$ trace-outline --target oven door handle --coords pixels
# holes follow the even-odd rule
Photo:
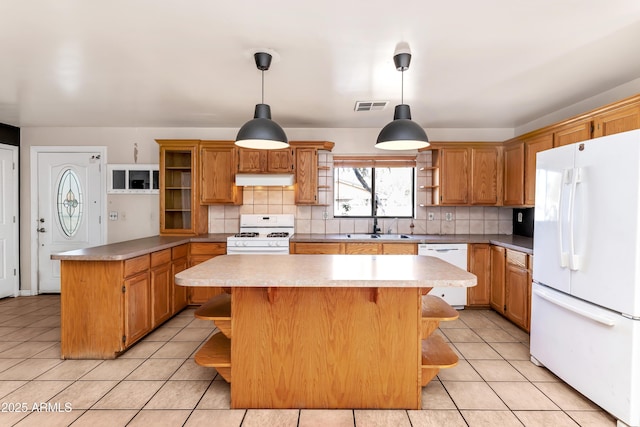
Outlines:
[[[289,247],[237,247],[227,247],[227,255],[242,254],[289,254]]]

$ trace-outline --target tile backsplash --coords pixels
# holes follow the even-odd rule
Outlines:
[[[373,223],[372,219],[355,219],[333,218],[332,206],[295,206],[294,201],[294,192],[292,187],[244,187],[244,204],[240,206],[209,206],[209,233],[234,233],[239,231],[239,214],[294,214],[296,221],[296,233],[338,234],[347,233],[367,233],[372,231]],[[432,207],[417,207],[416,219],[401,219],[387,218],[378,220],[378,225],[383,232],[414,234],[512,234],[512,208],[490,207],[450,207],[434,206]]]

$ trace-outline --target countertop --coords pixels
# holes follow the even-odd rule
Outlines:
[[[116,261],[128,259],[192,242],[217,243],[226,243],[227,237],[233,235],[225,233],[213,233],[194,236],[155,236],[59,253],[52,254],[50,259],[59,260],[92,261]],[[370,242],[401,243],[490,243],[530,254],[533,252],[533,239],[521,236],[505,235],[408,235],[410,239],[386,240],[380,240],[368,238],[355,239],[346,237],[346,234],[294,234],[291,239],[292,242]]]
[[[296,233],[291,239],[292,242],[360,242],[383,243],[488,243],[531,254],[533,253],[533,238],[514,235],[490,234],[459,234],[435,235],[417,234],[413,235],[407,234],[408,239],[397,239],[391,240],[377,239],[373,239],[369,237],[357,238],[347,238],[345,234],[300,234]]]
[[[174,279],[178,285],[187,286],[250,287],[401,287],[405,288],[456,287],[470,287],[476,285],[476,276],[437,258],[410,255],[252,255],[225,255],[216,257],[177,274]]]

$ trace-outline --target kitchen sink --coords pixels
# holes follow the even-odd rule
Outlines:
[[[391,240],[396,240],[411,239],[410,235],[400,234],[368,234],[346,234],[346,237],[350,239],[367,239],[372,238],[370,239]]]

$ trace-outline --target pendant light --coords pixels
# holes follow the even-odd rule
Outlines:
[[[283,129],[275,122],[271,120],[271,113],[270,106],[264,103],[264,71],[268,70],[272,59],[272,55],[266,52],[255,52],[254,57],[257,68],[262,72],[262,102],[255,106],[254,118],[243,125],[238,132],[235,143],[237,146],[254,149],[279,149],[289,147],[288,139]]]
[[[393,58],[396,69],[402,73],[401,100],[401,104],[395,106],[394,119],[381,130],[374,147],[387,150],[408,150],[428,147],[430,145],[426,133],[423,128],[411,120],[410,106],[404,103],[403,94],[404,78],[404,71],[409,68],[411,57],[409,47],[406,43],[398,44]]]

